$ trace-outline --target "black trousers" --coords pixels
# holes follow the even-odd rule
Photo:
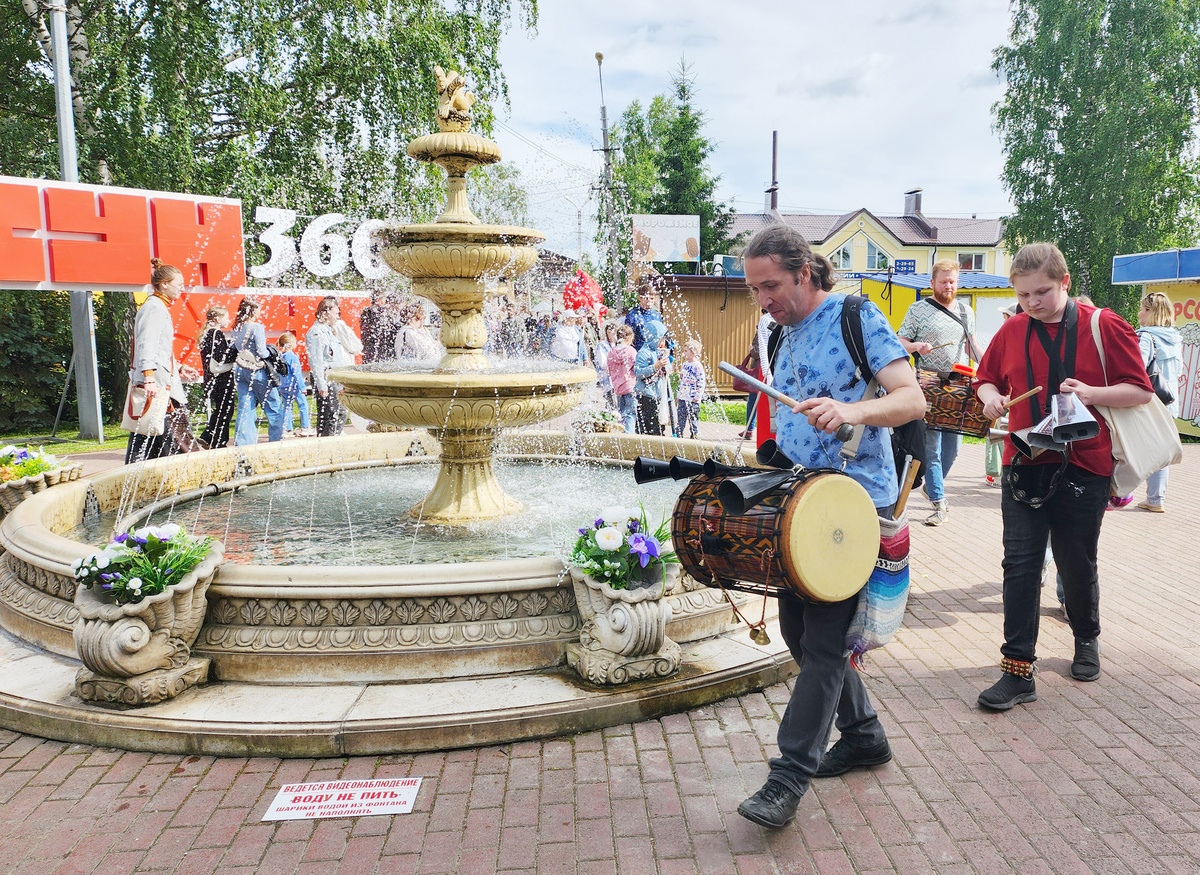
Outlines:
[[[1045,496],[1058,464],[1004,466],[1002,480],[1004,641],[1001,652],[1004,657],[1024,662],[1035,661],[1040,617],[1041,575],[1048,538],[1058,571],[1063,580],[1067,617],[1076,639],[1092,639],[1100,634],[1097,558],[1099,535],[1109,494],[1110,479],[1069,464],[1055,493],[1038,509],[1014,499],[1012,477],[1015,469],[1021,489],[1031,496]]]
[[[347,413],[340,403],[338,397],[339,385],[332,383],[328,383],[328,391],[323,397],[318,391],[316,400],[317,412],[317,436],[331,436],[341,434],[347,418]]]
[[[638,433],[648,435],[661,436],[663,432],[659,417],[658,407],[659,403],[657,398],[643,395],[637,395],[636,424]]]
[[[234,375],[232,371],[215,376],[212,380],[206,390],[211,406],[211,414],[199,439],[209,446],[218,449],[227,446],[229,439],[229,432],[237,410],[237,396]]]

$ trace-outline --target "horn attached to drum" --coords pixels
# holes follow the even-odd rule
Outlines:
[[[756,453],[758,463],[766,467],[784,469],[792,469],[794,465],[793,461],[780,450],[775,440],[769,439],[759,446]]]
[[[705,461],[703,465],[703,473],[710,478],[718,476],[730,475],[739,469],[717,462],[715,459],[710,458]]]
[[[672,474],[669,463],[665,461],[641,456],[637,456],[634,461],[633,470],[636,483],[641,484],[669,478]]]
[[[675,455],[670,461],[668,467],[672,478],[676,480],[689,479],[695,476],[706,473],[706,463],[698,463]]]
[[[754,506],[779,485],[797,476],[790,469],[786,471],[774,471],[727,478],[718,487],[717,496],[723,508],[732,515],[741,515]]]

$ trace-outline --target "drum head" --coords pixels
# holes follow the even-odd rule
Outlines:
[[[783,521],[783,564],[798,580],[805,595],[818,601],[837,602],[854,596],[867,581],[874,568],[879,553],[880,529],[875,507],[865,488],[851,477],[840,474],[820,474],[805,482],[791,498]]]

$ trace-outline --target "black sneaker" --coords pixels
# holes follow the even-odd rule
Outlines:
[[[1075,639],[1075,654],[1070,670],[1071,677],[1080,681],[1094,681],[1099,679],[1101,671],[1100,666],[1098,639],[1093,638],[1088,640]]]
[[[739,805],[737,811],[743,817],[761,826],[772,828],[781,828],[793,819],[801,797],[783,784],[769,779],[759,791]]]
[[[982,707],[997,711],[1003,711],[1008,710],[1018,704],[1032,702],[1037,700],[1034,678],[1026,678],[1006,672],[1003,672],[999,681],[979,695],[978,702]]]
[[[892,752],[886,739],[867,747],[855,746],[842,737],[824,754],[814,775],[815,778],[823,778],[841,775],[854,769],[884,764],[892,760]]]

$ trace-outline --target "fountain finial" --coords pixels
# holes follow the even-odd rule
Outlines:
[[[466,80],[459,72],[452,70],[447,73],[441,66],[435,66],[434,71],[437,82],[438,94],[437,125],[442,132],[463,132],[468,131],[473,120],[470,110],[476,99],[474,95],[466,90]]]

